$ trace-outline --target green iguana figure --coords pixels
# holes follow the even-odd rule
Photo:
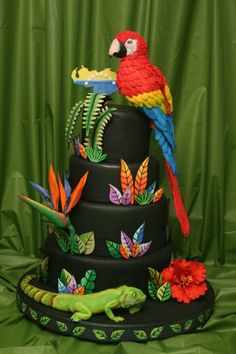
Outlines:
[[[60,294],[46,291],[29,284],[36,276],[36,275],[29,274],[23,278],[20,284],[20,287],[24,294],[31,298],[35,301],[58,310],[72,312],[71,320],[75,322],[82,320],[87,320],[91,318],[93,314],[98,314],[104,311],[108,318],[116,322],[124,321],[123,317],[114,315],[112,310],[120,308],[129,309],[129,313],[132,314],[138,312],[141,308],[146,299],[146,295],[138,288],[126,286],[121,286],[117,288],[104,290],[96,293],[83,295],[64,294]]]

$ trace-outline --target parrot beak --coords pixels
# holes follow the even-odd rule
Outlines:
[[[109,50],[109,56],[112,57],[113,55],[119,58],[124,58],[127,54],[127,50],[123,43],[118,40],[119,39],[114,39],[111,44]]]

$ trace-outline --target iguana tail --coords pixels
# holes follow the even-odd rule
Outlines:
[[[33,285],[29,284],[30,283],[32,279],[36,278],[36,275],[32,274],[30,274],[25,276],[22,280],[20,284],[20,287],[24,294],[35,301],[43,304],[47,306],[53,307],[53,302],[54,298],[59,294],[51,292],[50,292],[38,288]]]

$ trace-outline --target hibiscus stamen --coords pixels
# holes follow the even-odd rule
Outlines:
[[[180,277],[180,281],[182,285],[182,286],[186,287],[187,286],[193,282],[193,279],[191,275],[183,275]]]

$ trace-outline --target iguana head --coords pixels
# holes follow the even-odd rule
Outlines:
[[[137,308],[141,308],[142,304],[144,303],[146,299],[146,295],[143,292],[143,291],[137,288],[133,287],[124,286],[123,289],[121,297],[121,307],[124,308],[132,308],[135,310],[132,312],[136,312],[135,309]]]

